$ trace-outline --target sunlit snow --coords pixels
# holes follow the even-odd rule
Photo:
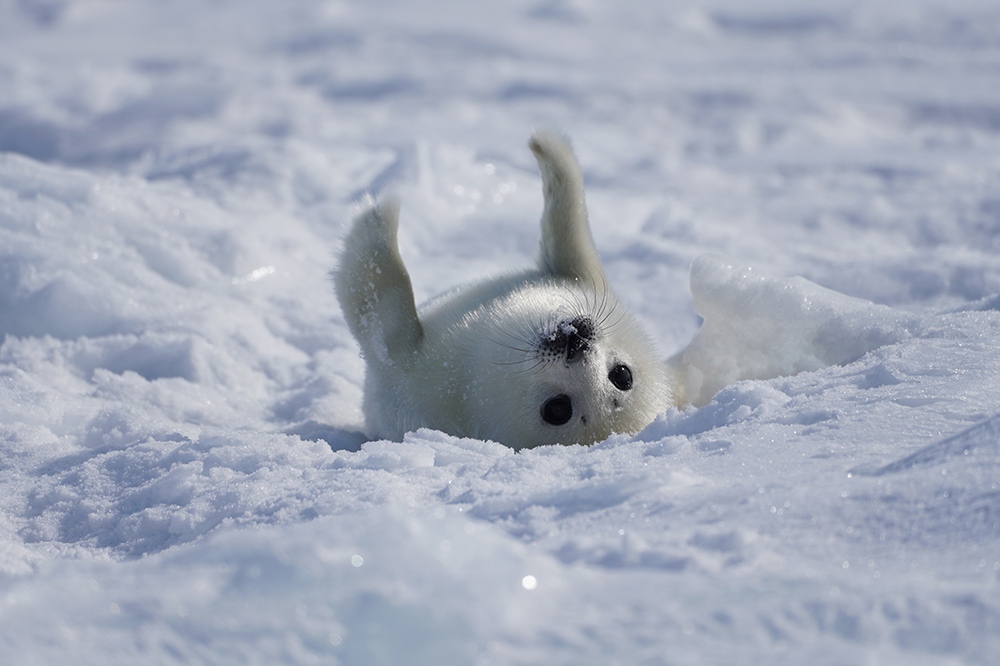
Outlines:
[[[1000,10],[995,0],[610,2],[602,0],[421,1],[8,0],[0,9],[0,664],[688,664],[997,664],[1000,652]],[[596,444],[522,451],[421,429],[399,442],[365,441],[360,412],[364,365],[336,304],[328,275],[346,226],[366,194],[391,190],[401,201],[400,244],[420,302],[460,283],[533,264],[543,196],[527,140],[533,128],[555,128],[571,136],[584,173],[594,237],[614,289],[652,335],[665,359],[680,352],[694,408],[665,411],[641,433]]]

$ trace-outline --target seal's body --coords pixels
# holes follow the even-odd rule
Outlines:
[[[541,250],[537,268],[455,289],[416,309],[410,279],[397,249],[398,201],[385,198],[356,217],[333,278],[341,307],[366,360],[364,408],[368,436],[400,440],[404,433],[424,426],[454,435],[496,441],[516,449],[548,444],[592,444],[616,433],[637,433],[675,401],[666,368],[638,323],[610,291],[589,229],[580,170],[567,142],[552,134],[536,133],[529,143],[542,173],[545,205],[541,221]]]

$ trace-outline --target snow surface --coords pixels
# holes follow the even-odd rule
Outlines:
[[[407,1],[3,0],[0,4],[0,558],[0,663],[21,664],[998,664],[1000,653],[1000,10],[995,0],[607,2],[599,0]],[[557,127],[572,135],[585,175],[594,234],[613,285],[669,356],[684,349],[706,317],[687,354],[703,406],[663,414],[641,434],[594,445],[523,451],[422,430],[400,442],[363,442],[360,409],[363,367],[326,278],[339,240],[363,193],[392,189],[403,201],[400,238],[419,301],[481,274],[529,266],[537,246],[541,188],[526,141],[532,127]]]

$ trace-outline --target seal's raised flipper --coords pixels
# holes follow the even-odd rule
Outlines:
[[[606,283],[599,257],[590,230],[585,202],[582,175],[572,149],[566,140],[547,132],[535,132],[528,143],[536,158],[541,172],[543,185],[544,207],[541,222],[541,254],[538,265],[542,271],[558,276],[584,280],[596,285],[602,285]]]
[[[349,327],[368,362],[405,366],[419,347],[423,333],[416,311],[410,278],[398,250],[397,239],[399,201],[388,196],[359,214],[345,240],[339,263],[333,274],[337,296]]]

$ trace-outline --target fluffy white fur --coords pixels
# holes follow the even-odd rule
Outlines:
[[[569,144],[553,134],[535,133],[529,143],[541,170],[545,202],[541,222],[541,249],[537,268],[463,287],[434,299],[417,311],[409,277],[396,246],[399,202],[387,197],[358,215],[347,237],[338,268],[334,272],[336,292],[350,328],[360,346],[367,365],[364,406],[368,436],[400,440],[405,432],[425,426],[455,435],[496,441],[516,449],[549,444],[591,444],[616,433],[637,433],[676,399],[664,365],[640,326],[609,289],[589,228],[581,173]]]

